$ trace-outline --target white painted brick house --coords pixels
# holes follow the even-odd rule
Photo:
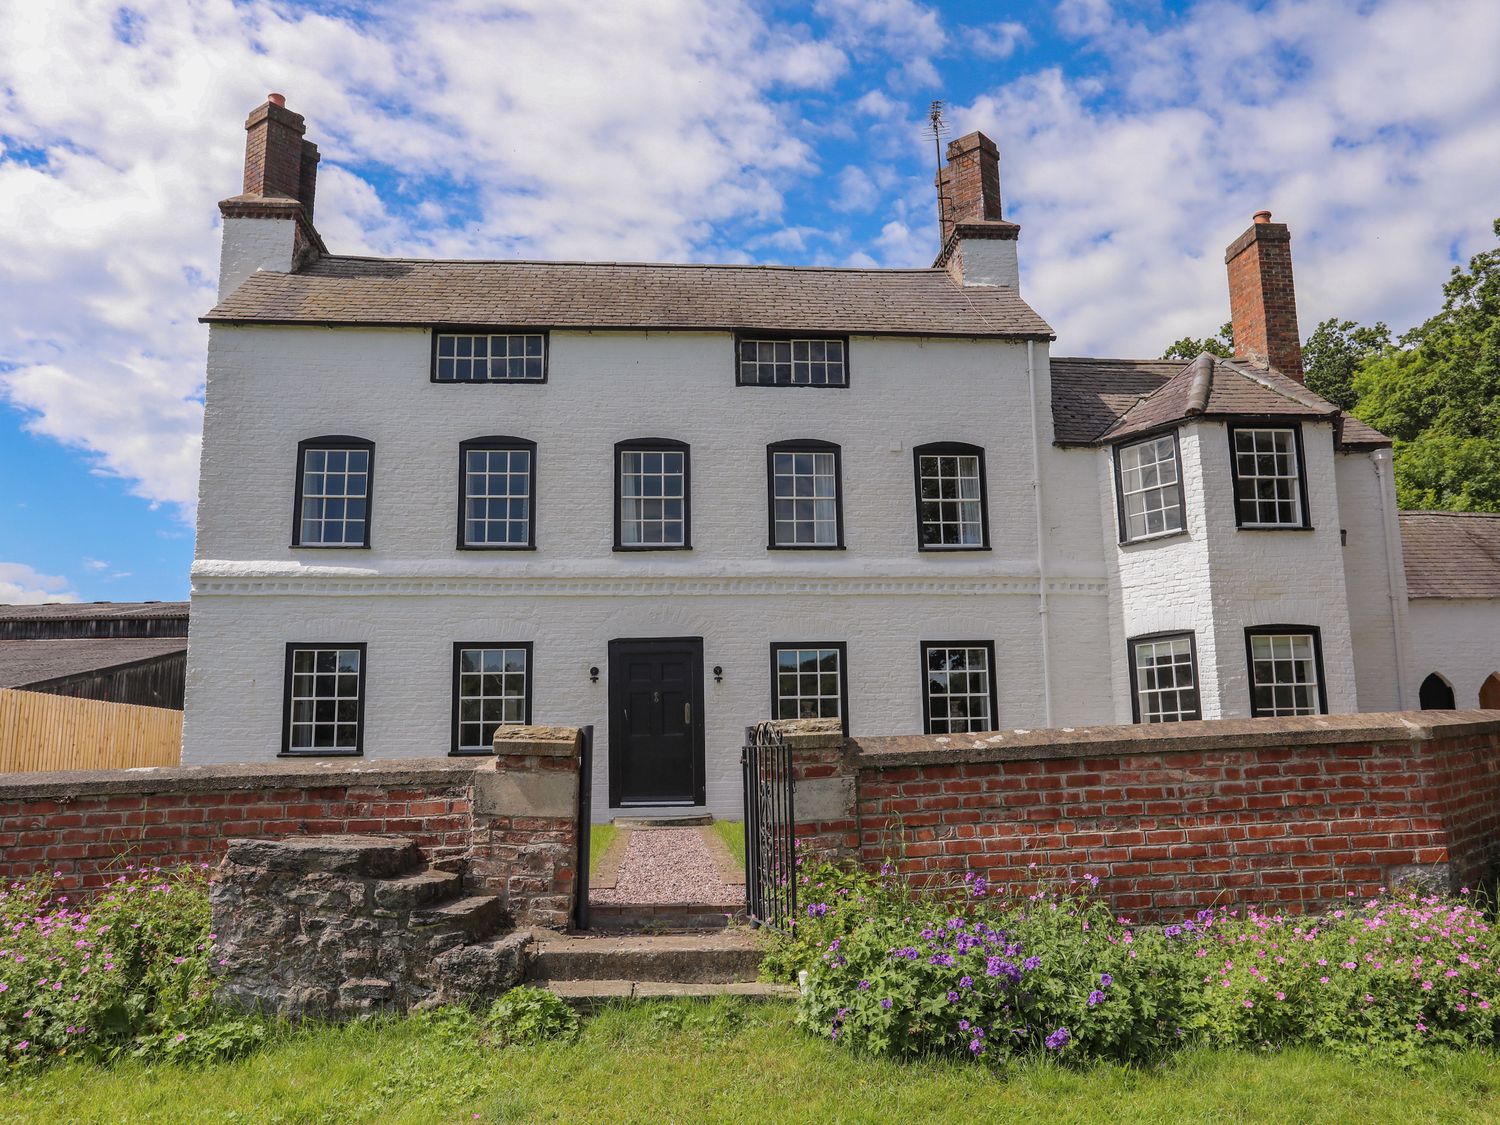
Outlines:
[[[913,270],[359,259],[329,255],[312,224],[316,148],[303,140],[303,121],[275,96],[249,118],[245,193],[225,202],[220,302],[211,312],[203,461],[191,624],[184,762],[247,761],[275,755],[484,753],[498,721],[595,724],[594,808],[601,818],[620,808],[697,807],[728,815],[740,808],[738,750],[746,724],[774,715],[838,714],[854,732],[946,731],[1414,707],[1407,598],[1387,441],[1302,387],[1286,228],[1261,215],[1228,255],[1238,360],[1183,363],[1051,358],[1052,331],[1019,295],[1017,227],[1001,218],[997,151],[980,133],[953,142],[940,184],[947,219],[937,265]],[[1500,662],[1481,639],[1466,660]]]

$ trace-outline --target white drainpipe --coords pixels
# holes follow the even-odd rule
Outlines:
[[[1053,724],[1050,664],[1050,646],[1048,608],[1048,579],[1046,563],[1046,541],[1041,468],[1041,428],[1039,424],[1034,361],[1034,341],[1027,340],[1027,364],[1031,406],[1033,478],[1032,483],[1036,516],[1037,550],[1037,562],[1039,581],[1039,610],[1044,720],[1046,726],[1050,728]]]
[[[1405,606],[1400,603],[1396,586],[1397,568],[1403,564],[1398,554],[1399,530],[1393,511],[1392,491],[1387,491],[1387,478],[1390,471],[1391,450],[1377,449],[1372,452],[1380,493],[1380,505],[1386,555],[1389,611],[1392,625],[1395,662],[1398,709],[1405,710],[1407,706],[1405,692],[1406,671],[1402,638],[1402,626],[1405,616]]]

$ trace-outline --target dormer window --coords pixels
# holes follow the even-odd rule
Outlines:
[[[1237,526],[1251,529],[1310,528],[1306,499],[1305,473],[1299,427],[1231,426],[1230,432]]]
[[[847,357],[847,339],[840,337],[816,337],[739,335],[737,339],[737,383],[744,386],[789,386],[844,387],[848,382]]]
[[[1116,446],[1114,453],[1119,511],[1120,539],[1125,543],[1181,532],[1185,529],[1184,498],[1177,436],[1174,432]]]
[[[542,383],[546,380],[547,335],[542,332],[454,332],[436,331],[433,338],[432,382],[475,383],[500,382]]]

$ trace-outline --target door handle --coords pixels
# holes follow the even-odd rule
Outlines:
[[[692,707],[691,702],[685,702],[683,706],[684,726],[691,726],[692,720]]]

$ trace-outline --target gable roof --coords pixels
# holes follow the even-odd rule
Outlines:
[[[93,639],[0,640],[0,688],[26,688],[57,680],[101,671],[186,652],[187,638],[126,639]]]
[[[796,267],[512,261],[443,261],[325,256],[292,273],[262,271],[253,274],[202,319],[211,323],[271,323],[280,324],[720,330],[747,329],[869,335],[908,335],[1051,339],[1052,329],[1009,287],[961,286],[943,269],[839,269]]]
[[[1500,514],[1408,511],[1398,513],[1408,594],[1409,598],[1469,598],[1500,599]]]
[[[1187,363],[1177,360],[1129,360],[1057,357],[1050,360],[1055,441],[1062,445],[1091,445],[1120,440],[1195,417],[1278,417],[1324,419],[1334,422],[1340,449],[1371,448],[1390,444],[1386,438],[1279,371],[1238,360],[1225,360],[1205,353]]]

